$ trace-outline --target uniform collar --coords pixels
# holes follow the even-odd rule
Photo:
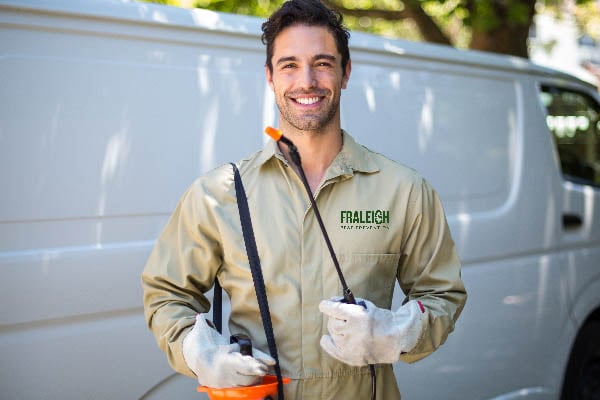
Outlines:
[[[354,172],[371,173],[378,172],[379,168],[373,160],[371,151],[356,142],[352,136],[342,129],[343,139],[343,144],[342,149],[338,155],[334,160],[330,168],[330,173],[335,174],[335,170],[339,171],[338,175],[353,174]]]
[[[327,173],[326,179],[330,179],[334,177],[345,175],[353,175],[354,172],[373,173],[379,171],[379,168],[372,159],[371,152],[363,146],[357,143],[350,134],[342,129],[343,140],[343,144],[340,152],[334,160]],[[261,166],[271,159],[276,158],[285,163],[287,163],[283,154],[279,149],[275,141],[269,140],[264,147],[258,161]]]

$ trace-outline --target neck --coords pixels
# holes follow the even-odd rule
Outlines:
[[[281,126],[284,135],[294,142],[301,156],[302,166],[312,192],[315,193],[323,178],[327,170],[341,149],[343,141],[341,131],[341,127],[337,126],[319,131],[300,131],[288,126]],[[289,151],[286,145],[280,145],[280,148],[288,160],[290,160]],[[297,173],[297,166],[292,164]]]

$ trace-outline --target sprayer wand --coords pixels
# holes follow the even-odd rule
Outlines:
[[[296,165],[302,181],[307,193],[314,212],[335,267],[337,273],[342,286],[344,302],[350,304],[357,304],[366,308],[366,304],[362,301],[358,303],[349,287],[348,287],[344,277],[336,255],[328,235],[315,200],[304,171],[302,167],[300,155],[297,148],[292,141],[285,137],[281,131],[272,127],[267,127],[264,132],[277,142],[281,142],[287,145],[292,162]],[[371,378],[372,391],[371,396],[372,400],[376,399],[376,374],[374,365],[370,364],[369,367]]]
[[[283,135],[281,131],[271,127],[267,127],[265,131],[271,138],[278,142],[282,142],[288,146],[290,156],[293,162],[298,168],[299,173],[304,186],[308,194],[311,204],[324,238],[338,275],[342,286],[344,301],[350,304],[357,304],[353,294],[349,287],[348,287],[344,277],[336,255],[326,230],[318,208],[304,171],[302,167],[300,155],[294,143]]]

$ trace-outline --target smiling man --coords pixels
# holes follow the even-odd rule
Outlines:
[[[326,171],[341,149],[342,143],[340,120],[340,103],[341,91],[346,88],[351,73],[351,64],[347,51],[343,57],[334,37],[327,26],[295,24],[282,29],[278,24],[282,23],[271,17],[272,24],[265,23],[263,39],[267,45],[267,59],[266,74],[268,82],[275,94],[277,104],[280,114],[280,129],[295,142],[303,158],[303,165],[312,191],[316,190]],[[273,33],[277,34],[277,38],[270,37]]]
[[[342,17],[316,0],[288,0],[263,25],[263,41],[267,47],[266,78],[275,95],[279,113],[279,128],[298,148],[307,177],[349,286],[365,307],[337,301],[342,289],[301,179],[286,147],[270,141],[264,149],[237,163],[247,192],[283,376],[291,377],[291,383],[284,387],[287,399],[370,399],[372,392],[370,366],[375,364],[377,399],[391,400],[400,398],[391,364],[400,361],[412,362],[427,356],[444,343],[465,303],[466,293],[460,275],[460,264],[438,195],[417,172],[357,144],[340,125],[340,99],[349,82],[352,70],[348,43],[349,34],[342,24]],[[195,377],[201,384],[212,387],[231,387],[255,384],[275,363],[266,353],[267,346],[241,231],[231,166],[222,166],[197,179],[184,195],[149,258],[142,277],[147,323],[176,371]],[[253,356],[241,356],[238,345],[232,344],[211,327],[206,314],[211,306],[204,294],[212,288],[217,278],[231,300],[230,332],[250,335],[254,345]],[[391,310],[393,287],[397,280],[406,298],[398,310]]]

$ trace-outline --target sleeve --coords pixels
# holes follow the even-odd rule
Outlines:
[[[182,342],[185,335],[192,327],[197,313],[209,312],[210,304],[204,293],[212,288],[218,270],[222,262],[222,248],[219,238],[217,215],[218,201],[205,190],[198,180],[182,197],[155,245],[142,274],[143,298],[146,322],[162,351],[164,351],[171,366],[175,371],[193,377],[193,373],[184,361],[182,350]]]
[[[410,196],[404,235],[405,240],[398,271],[398,280],[401,288],[406,296],[405,303],[411,300],[419,300],[428,310],[429,317],[423,335],[412,351],[401,356],[401,360],[409,363],[417,361],[429,355],[445,342],[448,336],[454,329],[454,325],[466,303],[467,293],[461,278],[461,266],[440,200],[431,186],[422,178],[413,186]]]

